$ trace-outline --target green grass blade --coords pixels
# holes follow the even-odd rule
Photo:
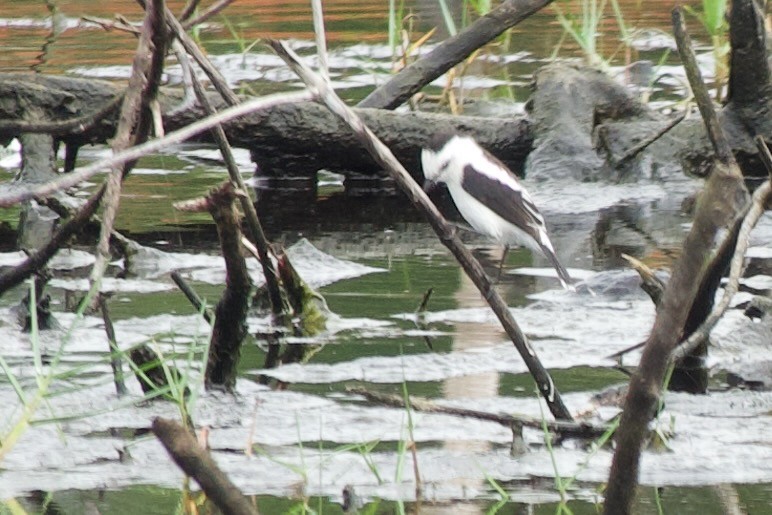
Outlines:
[[[441,12],[446,28],[451,36],[455,36],[457,33],[457,28],[451,12],[447,4],[446,0],[438,0]]]
[[[0,368],[2,368],[4,374],[13,388],[16,394],[20,400],[22,404],[26,405],[27,403],[23,390],[16,377],[10,367],[2,356],[0,356]]]

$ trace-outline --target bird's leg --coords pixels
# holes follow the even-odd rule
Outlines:
[[[497,273],[496,283],[498,284],[500,281],[501,276],[503,268],[509,249],[509,245],[504,245],[504,249],[498,269],[498,275]]]
[[[447,224],[450,230],[443,235],[443,240],[449,240],[453,238],[458,236],[461,231],[476,232],[468,226],[456,222],[448,221],[447,220]]]

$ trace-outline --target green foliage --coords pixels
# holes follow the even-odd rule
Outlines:
[[[447,4],[446,0],[438,0],[438,2],[446,29],[451,36],[455,36],[458,32],[457,28],[450,9]]]
[[[714,70],[716,90],[716,101],[721,99],[723,85],[728,81],[728,59],[730,48],[727,35],[729,27],[725,17],[727,6],[727,0],[702,0],[702,11],[698,11],[688,6],[684,6],[686,11],[697,18],[701,22],[711,39],[715,64]]]
[[[257,45],[261,40],[257,39],[249,43],[248,44],[241,31],[237,30],[228,17],[223,15],[221,18],[225,26],[238,46],[242,55],[242,65],[246,67],[246,54],[251,51],[253,47]]]
[[[558,2],[551,4],[556,13],[559,22],[564,32],[553,53],[552,58],[556,58],[559,50],[565,41],[566,37],[573,39],[582,51],[585,61],[591,66],[596,66],[605,71],[609,66],[609,62],[619,50],[617,50],[607,57],[601,54],[598,44],[602,37],[600,27],[605,16],[606,16],[607,0],[575,0],[580,2],[578,15],[567,14]],[[628,26],[618,0],[610,0],[610,6],[619,31],[619,47],[624,49],[626,55],[625,60],[629,63],[635,28]],[[572,0],[566,0],[566,4]]]
[[[699,19],[711,36],[718,35],[726,32],[728,26],[725,17],[727,6],[727,0],[702,0],[702,12],[698,13],[693,9],[689,7],[685,7],[688,11]]]
[[[607,1],[601,0],[600,4],[597,0],[581,0],[581,16],[577,17],[565,13],[558,3],[553,3],[553,8],[556,12],[560,24],[568,35],[572,37],[582,50],[588,65],[606,67],[608,63],[598,54],[597,45],[598,31],[605,7]]]

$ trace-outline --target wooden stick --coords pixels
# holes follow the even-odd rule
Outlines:
[[[171,420],[158,417],[153,420],[152,431],[164,446],[171,457],[184,473],[192,478],[198,483],[209,499],[224,513],[236,515],[257,515],[257,511],[247,500],[241,492],[218,466],[212,458],[199,444],[195,437],[181,425]]]
[[[453,407],[442,406],[423,398],[417,397],[409,397],[411,409],[422,412],[446,414],[494,422],[509,428],[520,426],[541,430],[543,426],[543,420],[531,417],[499,414]],[[588,423],[559,420],[555,421],[546,421],[546,425],[549,430],[566,437],[587,438],[595,438],[604,434],[609,428],[605,426],[599,426]],[[360,387],[350,387],[345,391],[365,397],[369,401],[388,406],[399,408],[405,408],[404,400],[401,396],[384,394],[370,391]]]
[[[146,140],[150,131],[152,117],[149,104],[157,98],[165,56],[166,36],[163,12],[164,0],[152,0],[147,3],[145,17],[132,68],[132,72],[120,112],[119,124],[111,147],[115,154]],[[103,201],[104,206],[95,262],[89,277],[91,290],[98,291],[104,273],[110,258],[109,242],[119,207],[123,180],[134,165],[136,161],[129,161],[112,167],[106,181],[106,188]]]
[[[125,383],[121,355],[118,347],[114,327],[109,312],[106,299],[104,295],[98,294],[98,301],[105,327],[105,331],[107,336],[110,350],[110,362],[115,386],[118,397],[126,396],[127,390]]]
[[[196,310],[201,313],[205,321],[211,325],[213,321],[214,315],[211,309],[206,306],[205,303],[197,293],[181,276],[178,271],[173,271],[170,275],[173,281],[183,293]]]

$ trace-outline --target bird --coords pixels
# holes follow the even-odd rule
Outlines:
[[[497,158],[483,148],[470,136],[450,131],[439,131],[431,136],[421,152],[421,161],[425,180],[424,191],[429,192],[439,183],[445,183],[460,214],[474,230],[505,246],[505,255],[509,246],[519,244],[541,253],[548,259],[556,271],[561,284],[566,289],[573,291],[572,280],[566,269],[559,261],[549,237],[543,217],[529,194],[509,168]]]

